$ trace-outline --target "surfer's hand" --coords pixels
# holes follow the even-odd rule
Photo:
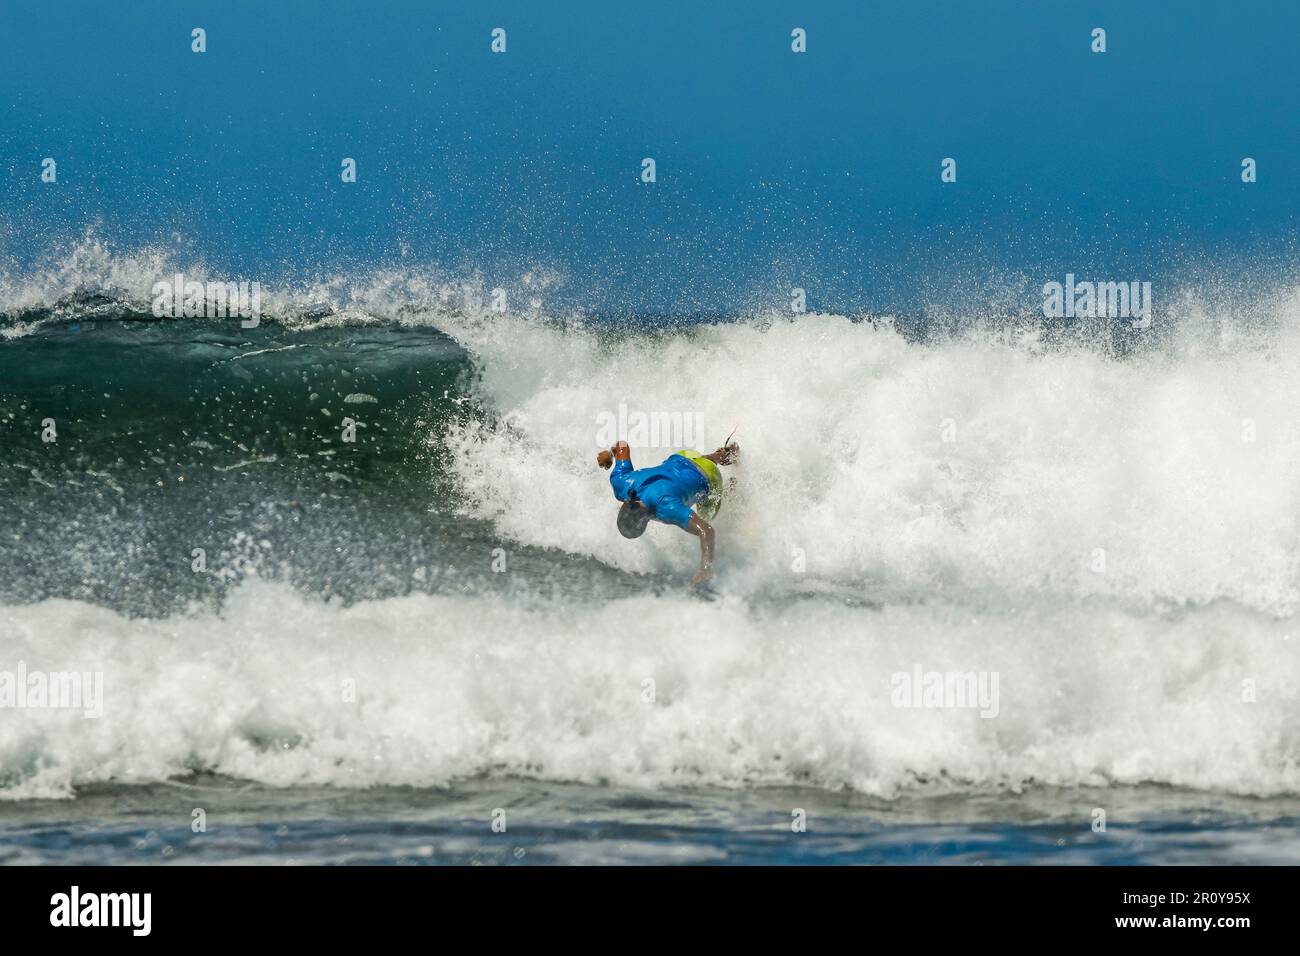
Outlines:
[[[704,566],[699,570],[690,582],[690,586],[694,587],[710,580],[712,576],[712,571],[710,567]]]
[[[613,456],[611,450],[601,450],[597,456],[598,465],[603,469],[608,469],[612,466],[613,460]]]
[[[717,461],[719,464],[726,465],[732,464],[738,456],[739,452],[739,445],[732,441],[717,451]]]

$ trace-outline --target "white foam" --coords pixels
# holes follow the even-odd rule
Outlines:
[[[482,396],[509,424],[471,422],[444,437],[472,513],[492,518],[500,533],[525,543],[587,553],[619,568],[687,570],[696,556],[693,540],[659,525],[634,545],[618,536],[606,474],[593,466],[601,417],[625,405],[645,413],[683,411],[704,416],[712,447],[737,426],[743,453],[737,493],[719,516],[719,564],[728,588],[748,593],[803,586],[810,579],[852,587],[866,582],[923,593],[977,594],[1013,604],[1018,595],[1106,596],[1149,607],[1230,599],[1267,613],[1291,615],[1300,599],[1297,536],[1300,507],[1300,295],[1279,304],[1284,321],[1259,340],[1211,341],[1191,332],[1165,350],[1123,360],[1082,348],[1054,349],[977,333],[928,345],[909,343],[891,329],[824,314],[777,321],[766,331],[747,324],[704,327],[690,334],[604,338],[580,330],[500,317],[443,323],[482,363]],[[634,465],[654,464],[674,448],[634,449]],[[791,571],[802,551],[807,573]]]
[[[486,772],[633,785],[800,783],[892,795],[917,788],[1158,782],[1248,794],[1295,793],[1300,787],[1300,726],[1293,720],[1300,675],[1291,624],[1224,604],[1176,618],[1129,614],[1100,604],[977,609],[940,603],[893,606],[871,612],[817,599],[764,611],[734,598],[706,604],[684,597],[637,597],[595,604],[523,606],[503,598],[419,595],[340,608],[255,579],[242,585],[225,611],[140,621],[76,602],[54,601],[0,610],[0,668],[103,670],[103,717],[94,721],[72,711],[18,710],[0,712],[0,761],[7,797],[59,796],[92,780],[150,781],[201,769],[279,785],[437,785]],[[918,665],[928,670],[994,671],[999,673],[999,714],[987,720],[971,709],[912,709],[893,706],[891,678]],[[1255,680],[1256,702],[1242,700],[1246,679]]]

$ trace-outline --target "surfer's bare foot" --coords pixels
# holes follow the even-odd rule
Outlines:
[[[704,456],[720,465],[729,465],[735,462],[739,454],[739,445],[734,442],[730,442],[709,455]]]
[[[697,586],[708,581],[712,578],[712,572],[710,568],[705,567],[700,569],[693,578],[690,583],[691,588]]]

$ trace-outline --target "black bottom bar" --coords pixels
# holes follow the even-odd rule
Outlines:
[[[129,939],[146,926],[145,896],[105,898],[99,894],[148,894],[147,937],[166,941],[362,943],[401,933],[440,934],[459,928],[476,938],[504,935],[618,941],[653,938],[671,946],[716,937],[733,945],[747,941],[771,943],[775,935],[804,936],[825,929],[867,942],[883,932],[915,934],[915,938],[1059,942],[1131,936],[1138,940],[1186,941],[1198,937],[1224,943],[1276,937],[1293,925],[1295,871],[1291,868],[612,868],[169,868],[11,868],[0,872],[6,940],[78,934],[83,942],[95,937]],[[74,907],[78,923],[116,920],[117,926],[71,926]],[[662,935],[673,929],[691,932],[689,938]]]

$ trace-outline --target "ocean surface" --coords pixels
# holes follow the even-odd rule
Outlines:
[[[1138,346],[1104,322],[1066,338],[1027,318],[928,332],[884,316],[773,313],[623,324],[574,315],[494,313],[462,289],[411,275],[270,292],[268,314],[255,329],[228,318],[153,319],[147,291],[156,273],[92,246],[96,293],[30,287],[0,328],[0,501],[0,671],[102,675],[100,706],[0,710],[0,857],[11,862],[727,862],[1036,863],[1297,862],[1300,803],[1297,498],[1300,493],[1300,295],[1280,294],[1251,322],[1196,307]],[[665,525],[630,543],[614,527],[615,503],[594,458],[610,420],[662,412],[713,448],[734,429],[744,452],[718,525],[717,577],[707,590],[689,590],[698,544]],[[992,702],[899,700],[898,681],[917,672],[976,674],[996,680]],[[666,425],[663,446],[634,443],[633,462],[652,463],[676,445]]]

